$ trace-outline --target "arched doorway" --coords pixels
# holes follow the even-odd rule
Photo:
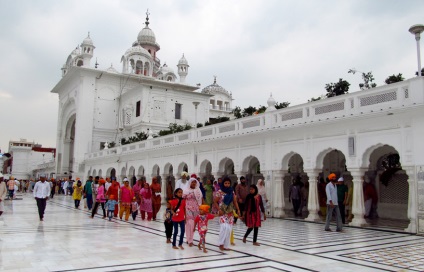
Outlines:
[[[156,164],[155,164],[152,169],[152,171],[151,178],[156,177],[159,183],[162,184],[161,181],[160,171],[160,167]],[[151,181],[147,182],[150,184],[151,184]]]
[[[116,172],[115,168],[109,168],[106,172],[106,177],[110,177],[112,180],[112,178],[116,178]]]
[[[162,190],[164,194],[162,195],[165,196],[166,188],[166,186],[168,186],[169,181],[172,188],[172,192],[174,191],[175,185],[175,181],[176,179],[173,172],[173,168],[172,164],[168,163],[164,166],[164,172],[163,174],[166,181],[166,182],[163,186]]]
[[[300,191],[300,206],[298,212],[301,217],[305,217],[308,215],[307,211],[307,207],[309,191],[309,186],[308,177],[304,171],[304,162],[302,157],[299,153],[291,152],[283,159],[283,170],[286,166],[287,171],[284,177],[283,176],[284,181],[283,185],[285,208],[286,206],[286,215],[289,217],[293,217],[295,216],[293,207],[293,203],[289,201],[290,190],[292,189],[291,185],[295,182],[299,183]]]
[[[219,164],[219,172],[217,179],[220,178],[227,176],[230,177],[230,178],[232,182],[233,183],[237,181],[237,175],[234,174],[234,164],[233,160],[227,157],[226,157],[222,159]]]
[[[264,179],[264,177],[261,173],[259,160],[254,156],[250,156],[246,158],[245,158],[242,165],[242,172],[245,173],[246,181],[247,186],[254,184],[256,185],[258,180],[260,179]]]
[[[135,169],[132,165],[129,169],[128,174],[128,178],[130,181],[131,186],[134,186],[136,182],[137,179],[135,173]]]
[[[320,206],[319,214],[325,217],[327,212],[327,206],[326,187],[328,180],[327,178],[330,173],[336,174],[337,178],[344,177],[344,184],[350,189],[353,185],[352,181],[352,177],[346,166],[346,158],[344,154],[339,150],[330,148],[323,151],[318,155],[317,160],[317,167],[319,168],[321,161],[322,163],[322,170],[319,174],[319,178],[317,186],[318,198],[319,208]],[[346,216],[350,213],[349,207],[345,207],[344,211]],[[345,217],[345,222],[347,222],[346,219]]]
[[[180,178],[181,172],[183,172],[184,171],[188,173],[188,165],[184,162],[183,162],[179,164],[178,169],[178,173],[177,173]]]
[[[398,151],[393,147],[389,145],[381,145],[374,149],[370,155],[368,170],[365,174],[364,181],[364,195],[366,218],[367,222],[372,225],[384,226],[390,224],[390,220],[395,220],[396,224],[395,228],[405,229],[409,223],[407,212],[408,212],[408,203],[409,191],[408,176],[402,167]],[[378,198],[376,203],[371,203],[371,210],[368,198],[370,194],[369,191],[371,185],[377,193]]]
[[[209,160],[205,160],[201,163],[200,168],[200,172],[199,174],[202,179],[202,180],[204,183],[209,179],[212,181],[214,177],[213,178],[212,171],[212,165],[210,161]]]
[[[64,132],[65,136],[63,139],[63,148],[62,171],[64,172],[73,173],[74,171],[74,150],[75,130],[76,118],[76,114],[73,114],[68,120],[66,124],[65,130]]]

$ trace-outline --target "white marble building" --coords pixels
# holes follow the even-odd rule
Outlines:
[[[59,111],[57,137],[57,174],[66,176],[72,173],[84,173],[84,154],[104,149],[105,143],[115,143],[119,145],[120,140],[135,135],[138,131],[153,134],[168,128],[170,123],[176,123],[180,125],[189,124],[193,126],[198,123],[202,124],[218,116],[230,116],[232,96],[223,88],[215,83],[200,92],[198,87],[186,83],[186,78],[189,73],[189,66],[188,62],[183,54],[177,65],[177,74],[170,66],[161,63],[157,55],[160,48],[154,33],[149,27],[149,19],[147,16],[144,28],[139,32],[137,39],[121,58],[123,72],[119,72],[112,66],[106,70],[100,70],[92,66],[92,59],[94,55],[95,47],[89,35],[83,41],[79,47],[72,51],[62,69],[62,78],[51,91],[59,95]],[[210,103],[218,108],[210,109]]]
[[[70,56],[63,69],[63,77],[51,92],[59,94],[59,109],[57,139],[57,158],[56,173],[66,175],[71,173],[84,179],[90,175],[108,176],[146,178],[158,176],[163,180],[178,178],[182,169],[207,177],[229,175],[235,180],[242,175],[247,177],[249,183],[255,183],[259,177],[264,177],[271,201],[270,216],[284,217],[289,207],[287,190],[292,178],[298,176],[309,183],[308,214],[306,220],[319,221],[318,180],[332,172],[344,177],[349,187],[353,186],[353,226],[363,226],[367,224],[364,218],[363,179],[368,177],[377,189],[379,197],[378,210],[381,218],[403,219],[408,222],[405,231],[424,234],[424,175],[421,170],[424,165],[424,145],[421,140],[424,129],[424,77],[417,77],[401,82],[278,110],[273,109],[274,99],[268,99],[268,109],[265,113],[126,145],[103,149],[104,142],[116,142],[120,139],[148,129],[154,132],[167,127],[169,123],[189,124],[201,123],[228,113],[232,106],[232,95],[215,83],[198,93],[196,87],[185,83],[189,66],[184,54],[177,66],[179,79],[169,66],[161,65],[156,55],[160,48],[147,19],[146,24],[129,50],[122,57],[123,69],[121,74],[112,67],[104,71],[91,67],[90,62],[95,48],[89,36]],[[382,185],[383,163],[394,156],[399,156],[398,169],[387,178],[388,186]],[[218,114],[213,110],[222,110]]]
[[[37,178],[40,174],[44,174],[49,177],[54,177],[55,171],[55,148],[45,148],[40,145],[33,142],[30,142],[25,139],[21,139],[19,140],[15,140],[9,141],[9,147],[8,151],[12,156],[11,171],[10,175],[14,176],[17,179],[29,180],[31,178]]]

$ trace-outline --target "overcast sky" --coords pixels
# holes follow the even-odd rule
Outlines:
[[[107,69],[112,64],[120,72],[122,68],[120,58],[136,39],[139,32],[144,26],[146,9],[150,11],[150,25],[161,48],[157,55],[161,62],[176,70],[176,65],[184,52],[190,66],[187,82],[194,85],[201,82],[202,88],[213,83],[213,76],[217,75],[217,82],[233,94],[233,106],[264,106],[271,92],[278,103],[286,101],[294,105],[305,103],[308,99],[325,94],[324,85],[342,78],[351,83],[350,92],[358,91],[362,75],[346,73],[352,68],[365,72],[372,71],[378,85],[384,85],[384,81],[389,75],[401,73],[407,78],[413,77],[417,66],[416,45],[414,37],[407,31],[413,24],[423,24],[424,1],[373,0],[330,1],[240,0],[163,0],[151,1],[129,0],[38,0],[26,1],[0,0],[0,124],[0,149],[5,153],[9,141],[22,138],[39,143],[46,147],[55,147],[57,125],[58,95],[49,93],[61,78],[61,68],[71,51],[82,42],[89,32],[96,48],[94,52],[101,69]]]

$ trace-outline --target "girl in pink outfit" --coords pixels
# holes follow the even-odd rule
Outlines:
[[[106,200],[105,191],[105,181],[104,179],[100,179],[99,182],[99,186],[97,189],[96,197],[96,201],[93,209],[91,217],[94,218],[94,216],[97,212],[97,211],[99,204],[101,205],[103,212],[103,218],[107,217],[106,216],[105,205]]]
[[[133,191],[129,185],[129,183],[128,179],[124,179],[124,184],[121,188],[120,207],[119,211],[119,215],[121,220],[125,212],[125,219],[127,222],[131,213],[131,203],[134,196],[134,195]]]
[[[152,193],[149,184],[146,182],[140,192],[141,199],[141,203],[140,207],[141,217],[143,221],[145,218],[145,213],[147,213],[147,219],[149,222],[152,218],[153,213],[152,198]]]
[[[194,226],[194,221],[199,213],[199,207],[203,202],[203,196],[201,191],[199,187],[199,183],[195,177],[191,177],[189,181],[189,186],[183,190],[183,196],[186,200],[186,221],[185,225],[186,235],[187,241],[190,247],[193,246]]]

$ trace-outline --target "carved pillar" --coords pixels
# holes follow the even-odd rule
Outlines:
[[[166,194],[167,190],[166,189],[168,181],[169,174],[165,175],[162,175],[161,178],[161,204],[166,204]]]
[[[272,183],[272,194],[271,196],[272,202],[271,201],[272,217],[283,218],[285,217],[285,213],[284,209],[285,207],[284,192],[284,177],[287,172],[288,171],[273,171],[272,178],[273,178]]]
[[[408,226],[405,230],[406,232],[413,233],[417,233],[417,183],[415,173],[415,169],[414,165],[409,167],[403,167],[403,168],[408,176],[409,191],[408,198],[408,209],[407,214],[410,221],[409,225]]]
[[[363,185],[364,180],[363,179],[366,169],[349,169],[352,176],[353,180],[352,179],[353,185],[353,197],[352,210],[353,218],[351,223],[348,224],[351,226],[355,226],[360,227],[368,224],[364,218],[365,210],[364,200]]]
[[[318,213],[320,208],[319,206],[318,191],[318,182],[317,182],[320,170],[318,169],[311,169],[303,171],[308,174],[309,182],[308,207],[309,214],[308,217],[304,220],[311,221],[321,221],[321,219]]]

